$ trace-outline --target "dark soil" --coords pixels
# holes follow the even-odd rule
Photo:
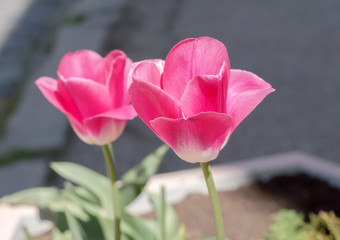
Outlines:
[[[300,174],[301,175],[277,177],[267,182],[256,182],[250,185],[238,189],[234,191],[220,192],[219,194],[224,220],[226,236],[234,240],[242,240],[259,239],[269,230],[269,226],[272,222],[277,212],[281,209],[294,209],[304,213],[307,219],[309,212],[317,213],[320,209],[326,211],[333,210],[340,217],[340,190],[337,189],[318,179],[306,175]],[[210,204],[208,196],[197,194],[193,194],[188,196],[185,200],[175,205],[179,218],[180,223],[185,223],[187,231],[187,240],[205,237],[213,236],[215,232],[213,218]]]

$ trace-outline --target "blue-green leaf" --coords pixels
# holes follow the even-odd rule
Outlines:
[[[86,237],[84,231],[81,226],[77,219],[67,210],[64,210],[67,222],[68,225],[71,232],[72,238],[74,240],[82,240],[86,239]]]
[[[93,193],[99,200],[103,208],[107,210],[111,217],[113,217],[113,198],[111,192],[112,192],[110,180],[106,177],[92,170],[77,164],[68,162],[59,162],[51,164],[51,168],[59,174],[59,175],[72,182],[79,185]]]
[[[131,202],[140,194],[150,177],[154,175],[157,171],[162,161],[164,156],[167,152],[169,148],[167,145],[163,145],[158,148],[152,153],[145,157],[141,163],[124,174],[122,178],[123,185],[120,190],[120,194],[122,201],[122,205],[125,206]]]
[[[48,204],[52,201],[56,201],[60,196],[60,190],[54,187],[41,187],[39,188],[34,188],[21,191],[18,192],[11,195],[5,196],[2,198],[0,200],[1,203],[16,204],[24,204],[33,205],[37,206],[42,209],[46,209]]]
[[[171,239],[175,236],[177,235],[178,229],[178,222],[177,215],[174,209],[171,205],[164,203],[162,203],[161,198],[162,197],[153,194],[149,194],[150,201],[153,206],[156,213],[157,219],[157,228],[161,230],[161,219],[165,217],[165,227],[166,225],[165,232],[165,239]],[[163,207],[162,204],[166,204]],[[165,209],[164,213],[162,209]],[[162,216],[162,214],[165,214],[165,216]]]
[[[148,224],[148,220],[142,219],[136,216],[131,215],[123,211],[122,216],[121,229],[124,234],[128,235],[131,239],[136,240],[146,240],[144,239],[153,240],[157,240],[157,238],[152,229],[150,229],[150,225]]]

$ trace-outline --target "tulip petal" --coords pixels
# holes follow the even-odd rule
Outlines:
[[[184,40],[179,43],[171,50],[166,59],[164,68],[163,79],[163,89],[173,96],[177,99],[180,100],[185,89],[187,82],[191,80],[193,77],[201,75],[217,75],[219,72],[223,62],[226,62],[228,69],[230,69],[230,64],[226,48],[223,43],[215,39],[207,37],[200,37],[202,38],[193,39],[193,38]]]
[[[58,92],[58,81],[52,78],[48,77],[42,77],[35,81],[35,83],[38,87],[46,99],[58,109],[65,114],[67,112],[62,102],[62,98],[61,100],[60,95]]]
[[[76,103],[71,94],[67,88],[65,84],[66,84],[66,80],[59,74],[58,73],[59,78],[58,85],[58,92],[62,101],[64,107],[68,114],[69,115],[70,115],[77,120],[77,121],[82,122],[82,115]]]
[[[184,93],[181,100],[181,108],[183,113],[185,117],[195,116],[201,112],[207,112],[209,111],[222,113],[226,113],[226,103],[228,84],[228,71],[226,63],[224,63],[221,68],[219,75],[203,75],[194,77],[188,84]]]
[[[256,75],[250,72],[242,70],[231,70],[229,84],[227,100],[227,114],[231,116],[233,120],[232,125],[232,131],[247,117],[266,96],[271,92],[275,91],[270,84],[266,82]]]
[[[132,78],[135,79],[140,80],[144,80],[156,86],[160,87],[160,81],[162,72],[160,72],[160,70],[155,63],[146,61],[139,63],[138,66],[135,67]]]
[[[127,121],[133,119],[137,115],[134,109],[131,105],[127,105],[117,109],[113,109],[95,116],[84,119],[83,125],[75,123],[73,124],[73,128],[79,137],[85,142],[89,144],[103,145],[109,142],[115,141],[122,133]]]
[[[112,104],[112,100],[107,90],[104,85],[98,83],[88,79],[75,78],[71,78],[64,84],[72,96],[81,114],[83,119],[94,116],[107,111],[111,108]]]
[[[158,117],[177,118],[181,118],[182,116],[181,110],[178,102],[171,96],[160,88],[153,84],[145,81],[134,79],[130,87],[129,92],[131,97],[131,101],[136,111],[141,119],[150,127],[150,121]],[[147,78],[149,76],[144,76]]]
[[[143,79],[143,77],[140,77],[141,69],[137,71],[139,72],[137,73],[135,73],[135,69],[140,65],[143,64],[147,63],[148,64],[152,64],[156,66],[159,72],[159,75],[162,75],[164,67],[164,63],[165,61],[161,59],[147,59],[138,62],[134,62],[132,65],[128,75],[128,88],[129,88],[133,81],[133,75],[134,73],[134,77],[138,79]],[[154,85],[160,86],[160,79],[156,80],[155,79],[151,81],[156,84]],[[147,81],[148,81],[148,79],[144,79]]]
[[[126,61],[124,73],[125,84],[126,88],[125,86],[125,92],[127,95],[127,103],[130,103],[129,95],[127,93],[130,86],[132,82],[132,78],[130,81],[129,79],[130,73],[132,69],[133,65],[133,63],[131,59],[127,58]]]
[[[102,116],[96,116],[96,117],[85,119],[84,122],[85,129],[88,129],[89,133],[89,135],[87,138],[88,144],[104,145],[108,143],[116,140],[122,133],[124,129],[126,124],[126,120],[119,120]]]
[[[112,113],[112,117],[116,118],[114,119],[125,120],[130,120],[134,119],[137,115],[137,114],[133,106],[131,105],[125,105],[121,107],[113,110]]]
[[[110,93],[113,100],[113,107],[116,108],[128,103],[127,86],[126,70],[127,64],[127,57],[123,51],[117,50],[113,50],[105,57],[106,71],[107,80],[106,85],[108,88]]]
[[[151,121],[152,128],[159,137],[171,147],[180,158],[188,162],[194,163],[197,162],[206,162],[216,159],[219,153],[230,133],[231,119],[228,115],[219,113],[209,112],[201,113],[187,119],[172,119],[161,117]]]
[[[105,84],[104,69],[104,62],[102,57],[97,53],[93,51],[89,50],[79,50],[75,52],[70,52],[65,55],[61,60],[59,66],[58,72],[66,79],[73,77],[84,78],[91,79],[100,83]]]
[[[81,115],[73,99],[68,91],[65,87],[65,86],[62,80],[58,81],[52,78],[46,77],[41,77],[35,82],[38,87],[43,94],[49,101],[54,106],[67,116],[76,119],[76,120],[81,121]]]
[[[108,111],[97,115],[89,118],[88,119],[96,117],[105,117],[120,120],[130,120],[136,117],[137,115],[137,114],[132,105],[127,105],[120,107],[121,108],[112,109]]]
[[[79,138],[83,141],[88,144],[95,144],[92,142],[94,142],[90,134],[88,129],[81,123],[77,120],[75,119],[71,116],[70,115],[66,115],[73,130]]]

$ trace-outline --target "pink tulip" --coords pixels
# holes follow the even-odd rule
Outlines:
[[[67,53],[61,60],[57,74],[58,76],[58,81],[49,77],[41,77],[35,82],[45,97],[58,109],[66,115],[73,129],[80,139],[89,144],[104,145],[109,143],[117,139],[123,131],[127,120],[132,119],[137,115],[129,101],[127,90],[127,74],[131,67],[132,62],[122,51],[116,50],[112,51],[104,58],[95,52],[88,50],[80,50],[74,53]]]
[[[230,65],[226,47],[218,40],[207,37],[202,37],[197,39],[186,39],[177,44],[170,52],[165,60],[145,60],[134,64],[131,76],[132,82],[129,90],[133,106],[140,117],[157,135],[161,139],[171,147],[179,157],[188,162],[207,162],[216,159],[219,152],[226,144],[231,134],[246,116],[270,93],[274,91],[271,85],[252,73],[247,71],[230,69]]]

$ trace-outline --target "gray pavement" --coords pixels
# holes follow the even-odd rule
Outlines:
[[[3,138],[0,150],[2,154],[19,149],[37,151],[49,149],[62,149],[62,153],[56,157],[43,157],[48,161],[74,161],[88,166],[100,172],[106,172],[99,147],[85,145],[72,134],[66,135],[67,123],[63,115],[57,111],[42,97],[33,84],[35,78],[42,75],[55,76],[58,62],[65,52],[82,48],[89,48],[105,54],[111,50],[117,48],[124,50],[132,60],[137,61],[146,58],[164,58],[172,46],[181,40],[188,37],[209,36],[217,38],[227,45],[232,68],[240,68],[254,72],[273,85],[277,91],[268,96],[264,101],[238,128],[233,134],[228,144],[214,163],[221,163],[292,150],[302,150],[340,164],[340,128],[340,96],[337,92],[340,87],[340,81],[337,71],[340,65],[340,17],[339,13],[340,2],[336,0],[268,1],[173,0],[117,1],[98,1],[95,5],[91,5],[91,1],[80,0],[73,3],[68,12],[75,16],[81,14],[85,15],[85,21],[62,28],[56,36],[56,44],[50,54],[45,57],[41,68],[32,74],[23,94],[22,100],[7,122],[7,133]],[[141,158],[161,144],[157,137],[138,119],[129,122],[122,136],[114,144],[119,175],[138,162]],[[170,151],[161,167],[161,171],[165,172],[198,166],[180,160]]]
[[[35,0],[2,0],[0,3],[0,70],[0,87],[1,85],[0,95],[1,99],[17,93],[23,82],[27,82],[28,78],[47,56],[49,51],[52,47],[56,31],[62,20],[66,16],[64,13],[65,8],[70,5],[72,0],[62,0],[58,1],[48,0],[43,1]],[[1,101],[1,107],[0,109],[1,115],[6,108]]]
[[[134,60],[140,60],[144,58],[164,58],[172,45],[187,37],[209,36],[217,38],[227,45],[232,68],[240,68],[254,72],[270,83],[277,91],[268,96],[260,106],[243,122],[233,134],[227,146],[222,152],[216,163],[219,163],[290,150],[302,150],[340,163],[340,131],[339,127],[340,119],[340,82],[338,71],[340,64],[340,17],[339,13],[340,2],[335,0],[323,1],[314,0],[310,1],[217,1],[192,0],[180,1],[162,1],[150,0],[141,2],[131,1],[124,19],[112,27],[106,46],[107,50],[119,45]],[[115,31],[119,32],[123,31],[124,36],[116,37]]]
[[[116,0],[117,1],[103,0],[96,2],[89,0],[83,0],[79,1],[69,1],[68,4],[62,6],[62,11],[56,12],[60,14],[56,19],[56,25],[49,26],[46,31],[53,34],[53,38],[39,47],[44,47],[44,44],[54,44],[50,52],[44,56],[37,66],[21,79],[20,84],[23,88],[19,102],[7,120],[4,134],[1,139],[0,146],[0,164],[6,162],[28,161],[33,164],[36,159],[44,159],[44,163],[41,167],[41,172],[46,173],[39,175],[30,169],[30,164],[26,165],[13,163],[8,166],[12,172],[19,172],[24,171],[31,172],[31,177],[38,179],[32,182],[31,187],[46,184],[46,176],[49,172],[47,164],[50,160],[50,155],[45,153],[60,151],[64,148],[67,140],[68,132],[68,124],[64,116],[47,102],[34,84],[34,81],[41,76],[48,76],[55,77],[59,61],[65,53],[83,48],[92,49],[96,51],[100,51],[106,36],[106,31],[109,25],[118,18],[120,9],[124,1]],[[20,4],[16,5],[13,1],[13,6],[8,3],[13,8],[20,8],[13,13],[21,12],[23,15],[20,19],[25,19],[24,16],[31,16],[35,14],[39,15],[40,11],[37,12],[34,6],[41,7],[49,1],[37,1],[32,1],[32,5]],[[28,187],[28,185],[24,183],[25,179],[19,175],[15,178],[0,182],[0,196],[10,193],[8,185],[18,186],[23,181],[23,186]],[[15,63],[20,64],[19,60],[25,60],[28,62],[25,66],[29,66],[34,57],[22,55],[20,59]],[[27,23],[19,21],[18,27],[14,27],[10,33],[15,32],[22,33],[18,29]],[[7,168],[0,168],[0,176],[6,176]],[[24,45],[33,56],[33,50],[31,45]],[[40,20],[44,22],[52,19],[56,16],[51,14],[49,19]],[[28,38],[18,38],[15,40],[26,42]],[[23,75],[28,72],[22,70],[19,74]],[[7,42],[2,47],[6,50]],[[2,103],[6,104],[7,102],[1,99]],[[46,14],[40,7],[43,15]],[[51,0],[51,5],[56,3]],[[36,54],[40,53],[38,48]],[[0,75],[5,71],[1,70]],[[36,38],[42,37],[38,35]],[[39,26],[33,26],[39,28]]]

